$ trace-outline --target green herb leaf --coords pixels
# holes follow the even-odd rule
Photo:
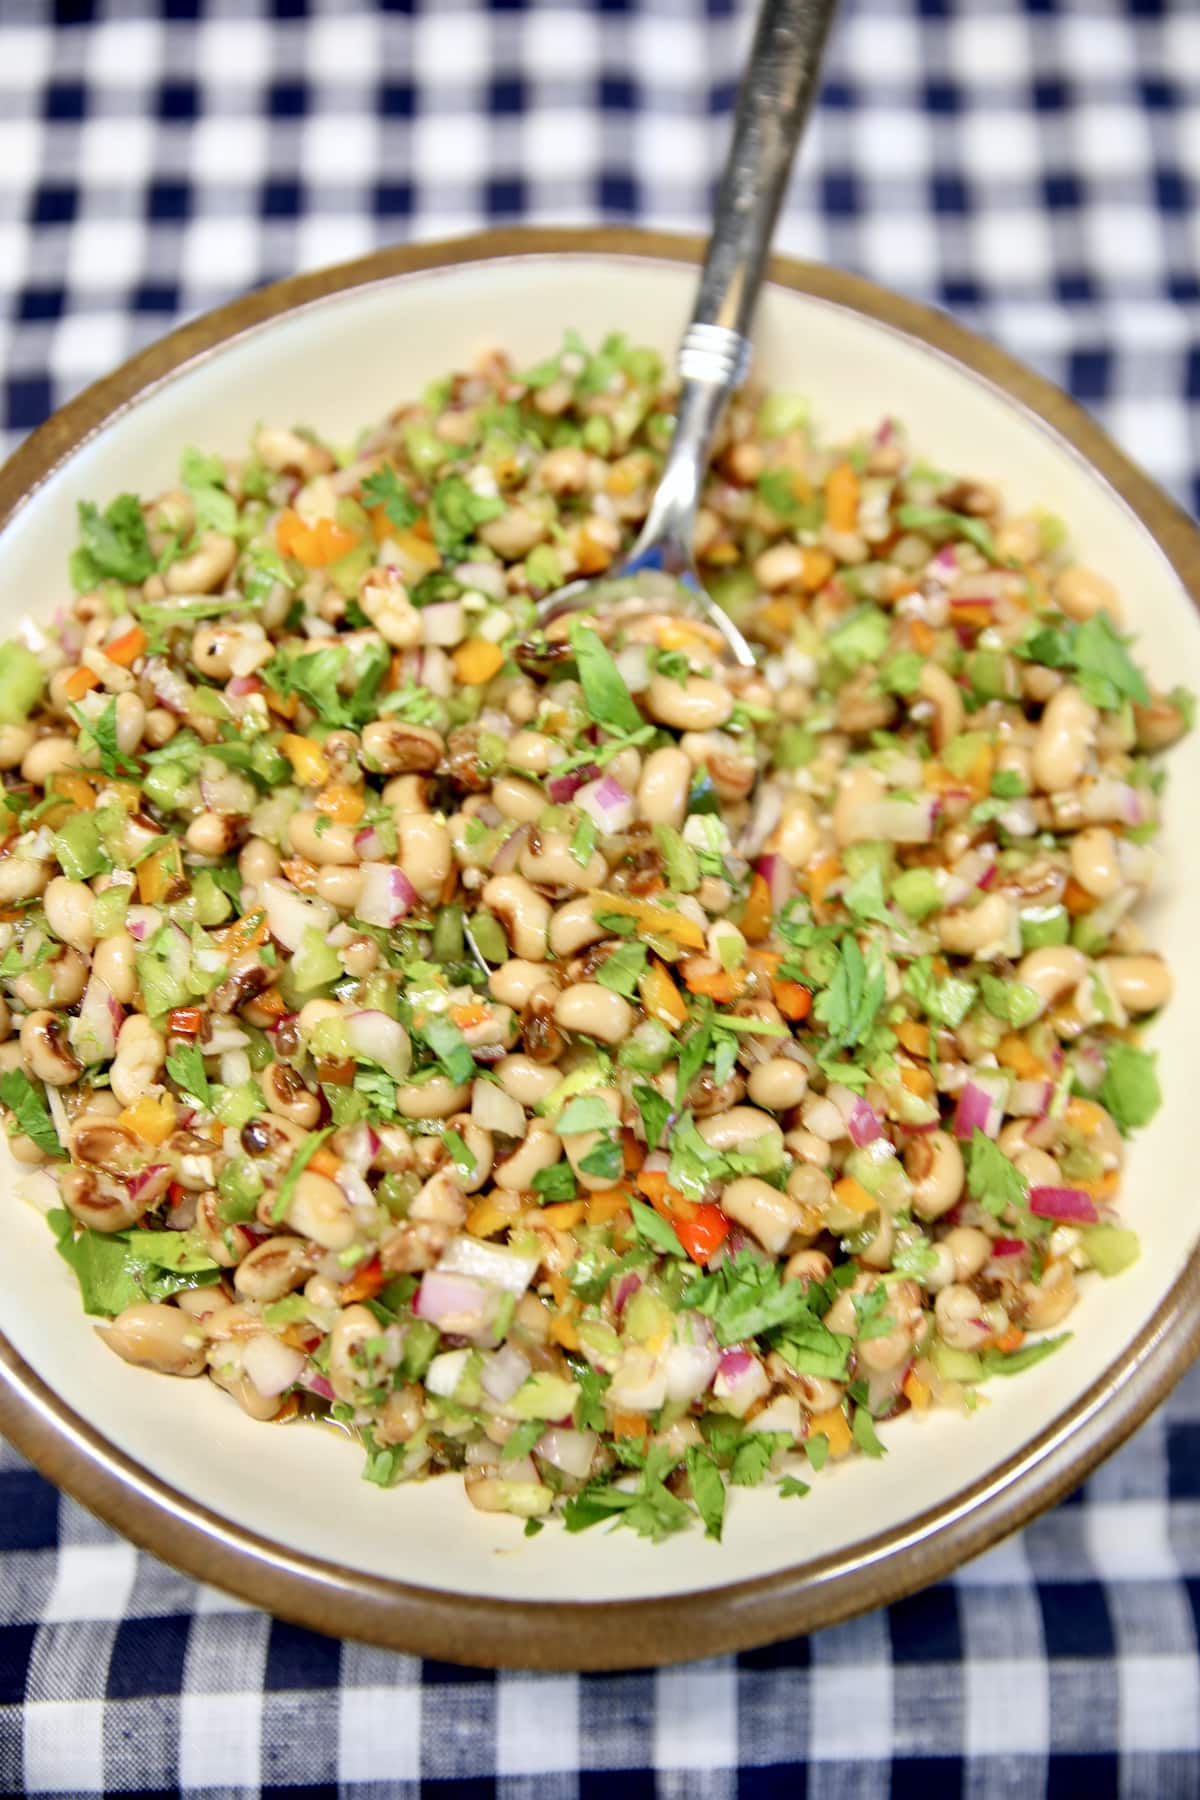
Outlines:
[[[116,725],[116,699],[110,699],[106,707],[95,716],[85,713],[79,705],[72,705],[70,710],[80,727],[94,742],[99,752],[104,773],[114,779],[138,774],[137,765],[126,757],[119,749]]]
[[[1017,1374],[1039,1363],[1055,1352],[1071,1339],[1073,1333],[1067,1332],[1051,1338],[1042,1338],[1025,1344],[1015,1351],[1005,1352],[994,1349],[986,1349],[978,1353],[983,1364],[986,1376],[1009,1376]]]
[[[22,1069],[12,1069],[0,1076],[0,1099],[11,1112],[18,1132],[27,1136],[43,1151],[54,1159],[64,1158],[66,1152],[41,1093]]]
[[[971,542],[990,563],[997,564],[1001,562],[990,527],[978,519],[943,508],[909,503],[897,508],[896,520],[905,530],[922,533],[934,533]]]
[[[440,480],[433,489],[430,505],[435,544],[444,558],[456,557],[474,537],[479,526],[501,515],[505,509],[505,502],[497,497],[478,495],[461,476],[451,475]]]
[[[501,1449],[501,1462],[513,1462],[528,1455],[546,1430],[546,1421],[538,1419],[531,1419],[522,1422],[510,1432]]]
[[[382,507],[388,522],[398,529],[406,529],[413,525],[421,515],[421,510],[406,485],[402,483],[392,467],[384,465],[362,484],[361,495],[363,505],[368,508]]]
[[[680,1307],[698,1310],[710,1318],[719,1344],[726,1346],[802,1322],[813,1323],[812,1296],[803,1282],[783,1282],[779,1265],[759,1258],[753,1251],[742,1250],[716,1270],[693,1279],[680,1295]]]
[[[623,1157],[621,1141],[614,1131],[602,1135],[595,1144],[581,1159],[579,1165],[581,1173],[588,1174],[609,1182],[618,1181],[623,1171]]]
[[[810,1485],[799,1479],[791,1476],[786,1476],[778,1483],[777,1492],[782,1498],[807,1496],[811,1491]]]
[[[649,1206],[635,1199],[630,1201],[635,1231],[638,1238],[663,1254],[685,1259],[687,1255],[673,1227]]]
[[[531,1186],[545,1204],[570,1201],[575,1198],[578,1184],[576,1175],[569,1162],[564,1159],[537,1172],[532,1179]]]
[[[561,1136],[572,1135],[594,1131],[612,1131],[616,1122],[614,1115],[605,1100],[598,1095],[582,1094],[569,1100],[552,1127]]]
[[[672,1110],[669,1101],[655,1089],[644,1083],[635,1083],[632,1090],[632,1096],[640,1114],[648,1148],[652,1151],[658,1148],[666,1125]]]
[[[282,1180],[271,1211],[272,1223],[279,1223],[286,1217],[292,1196],[301,1175],[317,1151],[332,1133],[334,1127],[330,1126],[307,1135],[297,1148],[291,1163]]]
[[[418,1028],[421,1036],[438,1061],[447,1078],[459,1087],[473,1079],[477,1071],[474,1057],[459,1028],[448,1018],[438,1015],[430,1015]]]
[[[612,656],[595,630],[582,622],[575,621],[570,628],[570,639],[587,708],[592,717],[604,727],[621,732],[638,731],[645,723]]]
[[[1027,1208],[1029,1185],[1026,1179],[996,1144],[977,1128],[973,1134],[968,1152],[967,1185],[970,1196],[981,1203],[992,1216],[1001,1217],[1012,1207],[1019,1213]]]
[[[637,994],[637,984],[646,967],[648,951],[643,944],[632,942],[619,945],[596,970],[594,978],[599,984],[632,1000]]]
[[[749,1487],[759,1486],[767,1472],[773,1457],[779,1451],[791,1447],[792,1439],[789,1433],[752,1431],[745,1436],[734,1454],[729,1477],[731,1485]]]
[[[134,586],[143,582],[155,571],[155,559],[150,547],[146,525],[137,496],[127,493],[115,498],[102,515],[94,504],[82,501],[77,508],[81,542],[71,559],[71,577],[76,588],[82,591],[94,586],[105,576]]]
[[[199,1047],[193,1044],[176,1044],[166,1058],[166,1071],[183,1092],[191,1096],[204,1108],[210,1108],[212,1097],[204,1063],[204,1059]]]
[[[878,1437],[872,1416],[865,1406],[860,1405],[855,1408],[852,1423],[852,1435],[855,1442],[863,1453],[872,1458],[881,1458],[886,1455],[886,1447]]]
[[[705,1526],[705,1536],[721,1541],[726,1499],[725,1483],[713,1459],[696,1445],[686,1452],[685,1464],[695,1505]]]
[[[1162,1097],[1155,1066],[1156,1056],[1128,1043],[1116,1040],[1107,1050],[1105,1076],[1097,1097],[1124,1134],[1148,1124],[1158,1110]]]
[[[827,1026],[832,1047],[836,1049],[851,1048],[865,1039],[886,996],[886,979],[881,956],[872,942],[865,959],[854,933],[847,933],[839,947],[839,959],[828,987],[818,994],[813,1007],[813,1016]]]
[[[890,926],[896,923],[887,906],[884,895],[882,870],[878,863],[873,863],[845,889],[842,897],[844,905],[859,918],[865,921],[875,920]]]

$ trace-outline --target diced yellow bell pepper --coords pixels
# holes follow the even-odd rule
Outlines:
[[[176,1110],[174,1100],[166,1093],[157,1098],[148,1094],[142,1096],[132,1105],[124,1109],[118,1117],[117,1123],[139,1139],[155,1146],[161,1145],[172,1133],[176,1124]]]
[[[331,773],[327,758],[318,744],[308,738],[289,732],[281,739],[280,748],[292,767],[297,780],[302,786],[323,787],[329,782]]]

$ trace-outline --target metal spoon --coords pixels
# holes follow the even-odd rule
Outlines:
[[[816,92],[822,54],[837,0],[764,0],[736,109],[733,136],[716,203],[714,221],[691,321],[680,344],[677,365],[680,382],[677,422],[662,473],[639,539],[619,565],[599,580],[579,579],[542,598],[537,607],[542,623],[560,614],[601,603],[610,584],[649,571],[672,579],[680,594],[720,631],[737,663],[753,667],[753,651],[734,623],[705,590],[695,568],[692,549],[696,513],[715,431],[726,402],[748,374],[752,351],[748,335],[779,210],[799,139]]]

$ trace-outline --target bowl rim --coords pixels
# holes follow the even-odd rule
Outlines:
[[[1135,1339],[1087,1391],[1003,1464],[915,1518],[865,1541],[773,1574],[665,1598],[600,1603],[497,1600],[418,1587],[288,1550],[199,1505],[121,1452],[59,1398],[0,1332],[0,1432],[54,1483],[138,1545],[193,1576],[287,1619],[329,1634],[468,1665],[567,1671],[650,1667],[757,1646],[816,1629],[908,1595],[986,1549],[1062,1498],[1119,1445],[1166,1395],[1200,1352],[1200,1258],[1191,1258]],[[705,247],[699,238],[615,227],[500,229],[447,240],[395,246],[258,289],[175,329],[68,402],[24,441],[0,471],[1,531],[73,453],[165,382],[273,321],[381,282],[467,265],[534,256],[600,256],[694,265]],[[1200,609],[1200,532],[1179,506],[1121,451],[1089,414],[1047,380],[949,316],[854,274],[778,255],[769,268],[773,283],[858,314],[918,343],[1007,397],[1091,466],[1141,522]]]

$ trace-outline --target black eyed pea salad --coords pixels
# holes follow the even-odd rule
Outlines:
[[[642,593],[538,630],[533,601],[573,576],[603,574],[641,524],[671,432],[673,397],[657,356],[614,335],[594,351],[570,333],[562,350],[523,373],[493,353],[342,447],[304,428],[260,427],[241,456],[191,449],[162,493],[81,505],[69,600],[0,649],[0,1089],[12,1151],[109,1350],[145,1370],[214,1382],[256,1420],[324,1419],[358,1440],[379,1487],[455,1470],[479,1510],[664,1536],[697,1521],[719,1538],[730,1489],[766,1483],[799,1498],[826,1463],[885,1454],[880,1421],[987,1404],[988,1385],[1055,1352],[1078,1295],[1139,1255],[1119,1192],[1126,1141],[1160,1103],[1155,1061],[1136,1035],[1172,987],[1135,914],[1157,870],[1161,755],[1191,724],[1190,696],[1155,691],[1131,654],[1113,584],[1073,557],[1049,514],[1009,515],[991,485],[920,461],[895,419],[833,445],[815,435],[797,396],[747,393],[727,413],[695,545],[706,581],[759,651],[755,670],[726,667],[711,627]]]

